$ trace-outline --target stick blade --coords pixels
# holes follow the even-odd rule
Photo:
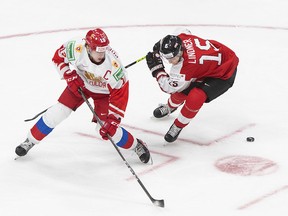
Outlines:
[[[164,208],[165,204],[164,205],[164,200],[163,199],[161,200],[153,200],[153,204],[159,207],[160,207]]]

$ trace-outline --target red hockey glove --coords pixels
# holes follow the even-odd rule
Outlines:
[[[148,54],[146,56],[146,61],[149,68],[152,73],[153,78],[154,77],[157,77],[157,75],[159,72],[163,72],[165,67],[164,66],[161,58],[159,53],[155,52],[148,52]]]
[[[72,93],[73,92],[77,97],[81,97],[80,92],[79,94],[78,90],[81,86],[82,90],[84,87],[84,83],[80,76],[77,74],[75,70],[71,71],[69,70],[64,73],[63,76],[67,83],[68,87]]]
[[[100,129],[100,133],[101,137],[105,140],[108,140],[108,136],[109,134],[112,138],[116,132],[117,129],[120,123],[120,119],[117,119],[114,115],[110,114],[104,124]]]

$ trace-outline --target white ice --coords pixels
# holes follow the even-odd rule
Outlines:
[[[0,216],[7,216],[49,216],[109,215],[138,216],[154,215],[159,216],[257,215],[268,216],[272,215],[283,216],[288,215],[288,165],[287,160],[288,82],[288,17],[286,0],[245,0],[239,1],[217,0],[183,0],[109,1],[69,0],[58,1],[14,0],[6,1],[0,2],[0,35],[1,83],[0,184]],[[166,145],[163,136],[177,116],[177,112],[162,120],[152,119],[152,113],[159,103],[165,103],[169,95],[162,93],[147,67],[145,61],[141,61],[128,69],[130,81],[130,98],[123,126],[137,137],[143,139],[149,146],[154,162],[153,166],[140,164],[133,152],[121,151],[154,199],[165,199],[165,209],[154,206],[110,143],[100,140],[91,119],[92,115],[85,103],[26,156],[15,161],[15,147],[24,140],[28,131],[36,121],[25,123],[24,119],[31,117],[55,103],[65,86],[65,81],[60,80],[51,60],[56,49],[67,40],[76,36],[83,36],[89,28],[103,27],[110,39],[111,45],[121,56],[122,62],[126,65],[143,56],[150,50],[155,42],[179,26],[184,26],[200,37],[217,40],[232,48],[237,54],[240,60],[235,84],[227,93],[209,104],[205,104],[191,124],[183,130],[176,143]],[[230,156],[257,157],[271,161],[272,167],[265,167],[247,175],[222,172],[215,165],[216,161]],[[255,136],[255,142],[246,142],[246,136]]]

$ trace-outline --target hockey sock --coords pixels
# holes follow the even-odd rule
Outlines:
[[[179,92],[178,92],[171,94],[170,98],[168,100],[168,106],[172,109],[179,107],[185,100],[187,97],[188,96],[184,94]]]
[[[54,128],[71,114],[72,110],[66,106],[60,103],[56,103],[56,104],[50,107],[38,121],[31,129],[29,134],[28,132],[28,139],[34,143],[35,144],[39,143],[40,141],[50,133],[51,133]]]
[[[114,136],[113,135],[113,139],[118,147],[120,147],[126,149],[134,148],[135,147],[137,143],[132,134],[120,126],[117,130]],[[135,144],[134,142],[135,140]]]
[[[41,117],[36,124],[32,127],[30,131],[32,136],[33,136],[33,138],[39,142],[40,141],[45,137],[51,132],[52,132],[53,128],[48,127],[43,120],[43,117]]]
[[[198,88],[193,88],[195,89],[192,89],[187,97],[186,101],[183,107],[180,112],[179,116],[177,118],[174,122],[176,126],[182,128],[189,124],[189,123],[193,117],[194,118],[206,100],[207,97],[204,91]]]

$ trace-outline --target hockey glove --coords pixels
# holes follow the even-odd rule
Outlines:
[[[146,56],[146,61],[149,68],[152,73],[153,78],[154,77],[157,77],[157,75],[159,72],[163,72],[165,67],[164,66],[161,58],[159,53],[155,52],[148,52],[148,54]]]
[[[103,125],[100,129],[100,131],[99,131],[102,138],[102,139],[107,140],[108,140],[108,136],[109,134],[112,138],[116,132],[121,120],[117,118],[112,114],[110,114],[107,119]]]
[[[77,74],[75,70],[71,71],[69,70],[64,73],[63,76],[67,83],[68,87],[70,90],[70,91],[74,93],[74,95],[81,98],[81,96],[78,90],[81,86],[82,90],[84,87],[84,83],[80,76]]]

